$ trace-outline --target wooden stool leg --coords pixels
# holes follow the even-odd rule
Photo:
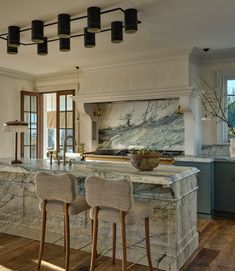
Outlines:
[[[64,252],[66,252],[66,236],[65,238],[66,234],[66,230],[65,232],[66,227],[65,222],[65,216],[64,219]]]
[[[115,264],[116,248],[116,223],[113,223],[113,226],[112,231],[113,229],[112,238],[112,263]]]
[[[37,268],[40,269],[42,257],[43,253],[45,237],[46,221],[47,216],[46,207],[47,201],[45,200],[43,201],[42,218],[42,228],[41,235],[40,246],[39,250],[38,263]]]
[[[95,220],[91,219],[91,237],[93,240],[93,231],[94,225],[94,221]],[[96,252],[96,259],[98,257],[97,248],[95,254]]]
[[[65,225],[65,250],[66,254],[65,261],[65,270],[67,271],[69,270],[69,266],[70,250],[70,234],[69,217],[68,211],[69,207],[69,203],[65,203],[65,213],[64,217]]]
[[[127,260],[126,243],[126,232],[125,217],[126,213],[122,211],[120,211],[120,222],[121,230],[122,246],[122,271],[126,271],[127,269]]]
[[[146,218],[145,219],[145,234],[146,246],[147,260],[148,258],[149,270],[152,271],[153,271],[151,256],[150,245],[149,230],[149,217],[148,217]]]
[[[90,267],[90,271],[94,271],[95,267],[96,256],[97,252],[97,243],[98,227],[98,217],[99,207],[97,206],[98,207],[94,207],[94,215],[93,224],[94,222],[93,227],[93,236],[92,247],[91,262]]]

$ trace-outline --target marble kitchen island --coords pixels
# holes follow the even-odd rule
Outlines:
[[[179,269],[185,262],[198,246],[197,219],[197,168],[182,167],[170,165],[161,165],[152,171],[148,172],[139,171],[134,168],[128,163],[90,162],[81,162],[77,164],[63,166],[55,164],[50,165],[46,160],[35,160],[25,161],[20,165],[9,165],[6,160],[0,159],[0,232],[6,233],[38,240],[40,236],[40,214],[38,208],[38,200],[35,195],[35,190],[34,177],[37,172],[43,170],[55,173],[69,172],[73,174],[77,177],[77,193],[84,194],[84,181],[87,176],[93,174],[112,179],[119,178],[122,176],[129,176],[134,185],[134,197],[143,200],[148,200],[152,202],[154,207],[154,214],[150,221],[150,226],[151,246],[153,265],[164,270],[174,271]],[[71,217],[71,247],[78,248],[90,252],[91,234],[90,221],[86,212],[78,216]],[[127,227],[128,260],[132,262],[138,262],[147,266],[145,254],[144,229],[144,224],[140,224]],[[63,218],[59,216],[48,216],[47,233],[46,241],[63,245]],[[105,223],[100,223],[99,228],[98,253],[103,254],[110,255],[112,226]],[[118,241],[117,248],[117,257],[120,258],[121,254],[120,246]],[[119,231],[118,227],[117,239],[120,240]]]

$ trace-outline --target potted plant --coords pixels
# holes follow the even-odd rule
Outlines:
[[[153,150],[145,148],[142,149],[137,150],[135,149],[131,150],[130,154],[129,155],[132,166],[142,171],[151,171],[160,164],[160,154],[157,150]]]

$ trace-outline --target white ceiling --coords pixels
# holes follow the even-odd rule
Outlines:
[[[163,53],[165,54],[184,50],[188,50],[194,47],[203,48],[207,47],[211,48],[210,53],[216,52],[227,49],[235,48],[235,33],[234,26],[235,0],[82,0],[78,1],[72,0],[55,0],[51,1],[45,0],[22,0],[18,1],[14,0],[0,0],[1,5],[0,14],[0,33],[6,33],[8,25],[17,25],[23,28],[29,27],[32,19],[40,19],[46,22],[50,21],[54,21],[59,13],[69,13],[73,16],[78,16],[85,15],[87,7],[92,6],[98,6],[102,9],[109,9],[115,7],[121,7],[125,9],[130,7],[137,8],[139,12],[139,19],[143,22],[139,26],[139,31],[131,35],[124,34],[124,42],[121,44],[112,44],[110,40],[110,32],[101,33],[97,34],[96,41],[96,47],[89,49],[83,47],[83,37],[71,39],[71,52],[60,52],[58,49],[58,42],[49,43],[49,52],[47,56],[38,56],[36,53],[36,46],[20,46],[18,55],[8,55],[6,52],[6,42],[0,39],[0,67],[6,68],[38,75],[39,74],[72,70],[75,66],[88,67],[93,67],[103,65],[111,65],[123,62],[136,61],[140,59],[154,58]],[[87,21],[78,21],[72,25],[72,32],[81,32]],[[107,16],[104,19],[105,25],[110,20],[123,18],[121,12],[117,12],[113,15]],[[30,39],[30,34],[28,35],[22,35],[22,40]],[[48,29],[46,33],[52,37],[52,29]]]

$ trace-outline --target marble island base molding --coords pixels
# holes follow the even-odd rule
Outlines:
[[[140,172],[133,168],[129,164],[101,163],[94,163],[88,162],[72,166],[68,171],[75,175],[77,179],[77,193],[84,193],[84,181],[87,176],[93,174],[112,179],[119,178],[124,175],[129,175],[134,185],[134,196],[144,201],[151,201],[154,207],[154,214],[150,220],[150,235],[152,258],[154,267],[170,271],[174,271],[179,270],[186,261],[192,254],[198,246],[197,219],[197,179],[196,175],[198,170],[194,168],[178,167],[171,165],[161,165],[152,172]],[[7,233],[32,239],[39,240],[40,236],[41,217],[38,207],[38,200],[35,194],[34,176],[38,170],[49,170],[55,173],[61,173],[66,169],[58,166],[51,169],[36,163],[33,165],[9,166],[0,162],[0,232]],[[71,247],[91,252],[91,224],[87,211],[77,216],[71,216],[70,220],[71,236]],[[128,261],[147,265],[147,260],[145,254],[144,225],[140,223],[136,225],[127,226],[127,241]],[[63,245],[63,217],[48,215],[46,241],[52,243]],[[99,223],[98,253],[111,256],[112,238],[112,225],[107,223]],[[118,226],[117,237],[117,257],[121,259],[121,246],[119,245],[120,235]]]

